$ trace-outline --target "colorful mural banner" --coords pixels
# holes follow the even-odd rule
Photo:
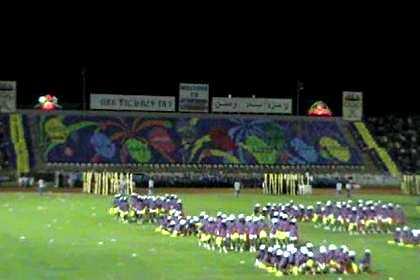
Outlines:
[[[356,92],[344,91],[343,94],[343,98],[342,111],[343,119],[353,121],[358,121],[362,120],[363,116],[363,93],[361,92]]]
[[[169,96],[157,96],[135,95],[126,95],[104,94],[99,94],[91,93],[90,96],[90,109],[99,110],[113,110],[136,111],[152,111],[175,112],[175,97]]]
[[[16,111],[16,98],[17,90],[16,81],[0,81],[0,113],[11,113]]]
[[[41,145],[44,149],[44,160],[48,162],[99,163],[125,164],[130,163],[157,163],[248,164],[264,164],[273,165],[282,164],[297,165],[301,164],[318,165],[355,165],[362,163],[360,152],[356,146],[351,146],[335,121],[307,121],[254,118],[220,118],[175,116],[171,117],[124,117],[69,115],[54,114],[37,116],[41,131]]]
[[[217,97],[213,97],[212,100],[212,112],[239,113],[250,113],[273,114],[292,114],[292,99],[279,99],[257,98],[237,98]]]
[[[179,92],[179,112],[209,112],[209,84],[196,84],[180,83]]]

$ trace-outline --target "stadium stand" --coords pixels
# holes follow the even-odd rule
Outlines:
[[[378,144],[386,149],[392,158],[396,163],[402,172],[407,173],[414,173],[420,169],[420,158],[417,149],[420,142],[419,137],[420,117],[398,117],[391,115],[384,117],[372,117],[367,119],[366,124],[370,131],[374,136]]]
[[[90,170],[105,171],[132,172],[139,176],[138,183],[145,182],[149,177],[153,177],[158,185],[173,186],[230,186],[235,178],[240,178],[244,186],[259,186],[264,173],[301,173],[309,172],[322,180],[334,180],[339,176],[363,174],[390,174],[386,165],[376,149],[371,149],[355,125],[340,118],[323,118],[286,116],[190,114],[168,113],[98,112],[65,111],[48,113],[31,110],[22,110],[20,114],[1,115],[0,119],[3,129],[2,152],[8,155],[9,169],[19,170],[21,175],[27,174],[28,167],[32,173],[41,173],[58,171],[68,177],[72,175],[79,182],[82,171]],[[335,175],[328,179],[328,174]]]
[[[0,114],[0,166],[1,170],[7,170],[14,167],[15,165],[15,157],[14,150],[13,146],[11,142],[10,135],[9,130],[10,132],[9,121],[9,115],[5,114]]]
[[[22,114],[0,114],[0,166],[3,171],[16,171],[21,174],[25,174],[30,172],[31,168],[35,166],[35,161],[32,144],[32,134],[29,129],[28,117]]]

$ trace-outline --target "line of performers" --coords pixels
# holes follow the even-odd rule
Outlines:
[[[420,195],[420,175],[403,175],[401,179],[401,189],[403,193],[407,194],[416,195]]]
[[[173,194],[166,194],[163,196],[140,195],[136,193],[132,193],[131,195],[125,194],[118,194],[114,195],[113,206],[109,209],[109,213],[117,218],[124,223],[135,222],[143,224],[147,222],[156,224],[164,217],[168,215],[173,215],[176,213],[182,213],[182,200]]]
[[[344,245],[338,247],[333,244],[326,246],[315,247],[310,243],[298,247],[294,244],[289,244],[285,247],[275,246],[270,246],[260,245],[255,262],[255,266],[273,274],[278,277],[289,275],[311,275],[331,273],[344,274],[355,274],[363,272],[370,272],[371,268],[371,253],[367,248],[362,258],[357,262],[355,251],[351,250]]]
[[[313,177],[308,174],[310,173],[301,174],[303,173],[264,173],[263,189],[263,193],[273,195],[294,195],[303,194],[303,190],[310,188]]]
[[[399,227],[396,228],[394,233],[393,240],[389,240],[388,243],[389,244],[401,246],[409,248],[413,248],[417,246],[420,247],[420,229],[411,229],[407,226],[404,226],[402,229]]]
[[[182,236],[189,236],[193,235],[197,237],[199,246],[211,250],[217,250],[222,253],[226,253],[229,251],[245,251],[256,252],[258,247],[262,244],[269,245],[284,245],[292,242],[294,243],[298,242],[298,230],[296,219],[291,219],[285,214],[276,213],[272,218],[267,219],[262,216],[245,216],[243,213],[236,216],[232,214],[228,215],[221,212],[217,213],[216,217],[212,217],[203,212],[198,216],[184,216],[182,208],[182,202],[176,195],[154,196],[142,196],[134,193],[130,196],[118,194],[114,197],[113,205],[109,210],[109,214],[114,215],[124,223],[134,222],[141,223],[150,222],[158,225],[155,232],[160,232],[164,235],[169,235],[173,237]]]
[[[297,223],[296,219],[290,219],[285,215],[268,219],[261,216],[245,216],[244,214],[234,215],[229,215],[219,212],[216,217],[209,217],[204,212],[200,214],[198,227],[199,231],[198,237],[199,239],[199,246],[203,247],[209,250],[218,250],[219,252],[236,251],[242,252],[247,251],[252,252],[256,252],[258,247],[263,244],[268,246],[271,245],[284,246],[289,243],[297,243],[299,238]]]
[[[338,231],[346,231],[351,234],[384,233],[392,233],[393,229],[398,226],[404,225],[406,221],[406,217],[404,212],[400,205],[395,205],[391,203],[384,203],[380,201],[364,200],[355,201],[349,200],[347,201],[341,201],[334,202],[328,201],[325,203],[318,201],[315,206],[305,206],[301,204],[298,205],[291,201],[285,204],[274,204],[268,203],[263,207],[259,204],[254,205],[254,215],[261,215],[267,217],[271,217],[276,213],[286,213],[288,217],[297,219],[298,221],[315,223],[315,227],[322,227],[327,230]]]
[[[330,273],[353,274],[365,271],[370,271],[371,261],[370,253],[367,249],[363,258],[358,263],[355,258],[355,252],[350,250],[344,245],[338,248],[334,245],[315,247],[310,243],[303,245],[298,245],[298,230],[295,218],[290,218],[287,212],[271,211],[275,208],[270,208],[269,214],[264,216],[264,212],[256,211],[258,215],[246,216],[242,214],[236,216],[218,212],[216,217],[211,217],[202,211],[199,216],[184,216],[182,202],[176,195],[168,194],[161,196],[142,196],[134,193],[130,196],[117,194],[114,198],[113,205],[108,212],[125,223],[132,222],[144,223],[149,222],[159,225],[155,231],[170,237],[189,236],[197,237],[199,246],[209,250],[216,250],[223,254],[229,251],[244,251],[257,252],[255,266],[273,273],[277,276]]]
[[[89,171],[87,172],[83,172],[82,176],[83,184],[83,192],[97,194],[102,195],[106,195],[120,193],[126,193],[131,194],[134,190],[135,185],[132,173],[105,172],[97,172]]]

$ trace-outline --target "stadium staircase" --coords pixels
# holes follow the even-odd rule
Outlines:
[[[349,123],[345,121],[338,119],[336,121],[340,130],[349,142],[349,144],[353,147],[357,147],[357,148],[360,152],[361,156],[362,154],[363,161],[366,165],[365,164],[366,169],[365,171],[369,173],[379,173],[379,169],[368,154],[360,150],[359,146],[356,141],[356,140],[350,130]]]
[[[32,168],[33,170],[37,172],[41,170],[45,170],[45,164],[42,157],[42,150],[39,143],[39,134],[41,130],[41,129],[37,120],[35,117],[28,117],[31,115],[28,115],[27,119],[27,123],[30,134],[32,146],[32,152],[34,159],[35,163]]]
[[[385,149],[379,146],[378,145],[369,131],[366,126],[363,122],[355,122],[354,124],[366,145],[371,149],[374,149],[392,176],[396,177],[400,177],[401,175],[400,171],[395,163],[391,158]]]

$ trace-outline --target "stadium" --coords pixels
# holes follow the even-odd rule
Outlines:
[[[148,94],[107,90],[86,87],[86,69],[82,69],[83,95],[77,95],[78,102],[66,101],[68,94],[34,86],[32,94],[19,97],[29,90],[31,81],[18,82],[0,77],[0,161],[1,165],[0,202],[0,279],[351,279],[418,279],[420,272],[420,187],[418,147],[420,119],[415,116],[381,115],[365,114],[364,89],[335,92],[335,102],[328,96],[312,96],[302,81],[293,80],[292,94],[281,96],[235,96],[211,91],[212,82],[177,82],[176,94]]]

